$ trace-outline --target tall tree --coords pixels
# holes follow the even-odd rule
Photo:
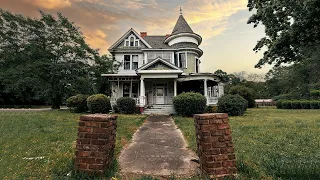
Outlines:
[[[30,88],[30,91],[48,99],[51,103],[53,108],[60,108],[62,98],[67,94],[67,90],[72,86],[77,86],[77,83],[90,82],[90,61],[92,61],[98,56],[97,52],[89,47],[86,43],[82,34],[76,26],[65,17],[58,13],[57,17],[41,12],[41,19],[36,19],[26,18],[21,15],[17,15],[1,10],[0,15],[0,65],[2,78],[7,89],[19,89],[14,93],[21,92],[28,92],[18,88]]]
[[[312,57],[314,52],[317,51],[320,44],[320,20],[319,16],[320,12],[320,0],[248,0],[248,7],[250,11],[256,11],[249,19],[247,24],[252,23],[256,28],[261,22],[265,27],[265,32],[266,36],[261,39],[254,48],[254,51],[260,51],[266,49],[263,58],[257,63],[256,67],[260,68],[263,64],[274,64],[277,66],[283,63],[299,62],[309,57]]]

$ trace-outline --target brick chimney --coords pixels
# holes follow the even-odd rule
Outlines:
[[[147,36],[147,32],[140,32],[140,36],[143,38]]]

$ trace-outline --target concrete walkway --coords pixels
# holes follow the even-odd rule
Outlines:
[[[137,174],[151,175],[163,177],[173,175],[181,177],[188,177],[193,176],[196,172],[197,164],[190,160],[194,159],[198,159],[194,152],[186,148],[187,144],[180,130],[176,126],[172,118],[168,116],[162,116],[158,115],[156,116],[149,116],[146,123],[136,132],[130,145],[121,152],[119,160],[120,163],[121,173],[125,178],[132,178],[132,175]]]

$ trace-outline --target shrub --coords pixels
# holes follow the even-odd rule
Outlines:
[[[108,113],[111,109],[110,99],[105,95],[103,94],[94,94],[96,95],[92,95],[87,98],[87,104],[88,108],[91,113]]]
[[[313,109],[319,109],[319,101],[310,101],[310,108]]]
[[[117,100],[117,106],[119,110],[120,113],[129,114],[133,114],[135,111],[136,104],[134,99],[129,97],[122,97],[118,99]]]
[[[311,101],[308,101],[304,100],[306,101],[301,101],[301,108],[304,109],[310,109],[310,105]]]
[[[311,90],[310,92],[310,96],[314,98],[318,98],[320,95],[320,90]]]
[[[217,106],[209,106],[211,105],[207,106],[205,112],[208,113],[216,113],[217,111]]]
[[[277,109],[282,109],[283,108],[282,105],[283,100],[278,100],[277,99],[276,104]]]
[[[238,85],[236,86],[234,86],[230,88],[229,93],[230,94],[236,95],[237,94],[241,96],[248,101],[248,106],[249,108],[253,108],[255,106],[254,91],[250,88],[244,86]]]
[[[115,103],[112,107],[113,112],[115,113],[119,113],[120,112],[118,107]]]
[[[292,108],[291,103],[291,101],[285,100],[286,101],[282,101],[281,105],[283,109],[291,109]]]
[[[86,101],[88,97],[88,95],[81,94],[77,94],[77,95],[69,97],[66,101],[67,108],[68,107],[69,107],[71,111],[78,113],[85,112],[89,109],[87,107],[87,103]]]
[[[177,114],[184,116],[191,116],[194,114],[199,114],[204,112],[205,111],[207,99],[202,95],[198,93],[188,92],[186,93],[182,93],[177,96],[174,97],[173,100],[174,107]]]
[[[220,97],[218,101],[218,112],[228,113],[231,116],[239,116],[244,114],[248,106],[248,101],[241,96],[239,95],[227,95]]]
[[[294,100],[296,101],[291,101],[292,110],[293,109],[301,109],[301,102],[298,100]]]

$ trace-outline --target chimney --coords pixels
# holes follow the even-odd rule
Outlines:
[[[172,34],[166,34],[166,38],[167,38]]]
[[[140,32],[140,36],[143,38],[147,36],[147,32]]]

